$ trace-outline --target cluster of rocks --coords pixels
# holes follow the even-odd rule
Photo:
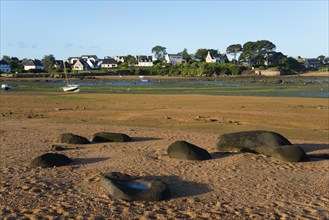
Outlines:
[[[222,151],[236,151],[262,154],[282,160],[292,162],[300,162],[308,160],[308,156],[302,148],[291,143],[288,139],[277,133],[269,131],[246,131],[233,133],[224,134],[219,137],[217,145],[217,150]],[[111,196],[130,201],[135,201],[139,200],[146,201],[157,201],[170,198],[171,193],[167,184],[157,179],[149,179],[141,177],[134,177],[126,174],[115,172],[104,174],[101,178],[100,183],[108,192]],[[176,141],[167,148],[168,157],[183,160],[196,160],[200,161],[212,159],[211,155],[207,150],[192,144],[185,141]],[[58,142],[69,144],[84,144],[108,142],[128,142],[133,140],[128,135],[119,133],[103,132],[93,134],[92,142],[84,137],[70,133],[63,133],[58,138]],[[29,166],[33,168],[36,167],[51,167],[64,166],[73,162],[73,160],[64,155],[56,153],[47,153],[33,159]],[[60,151],[67,149],[59,145],[53,145],[51,150]]]
[[[246,131],[242,132],[238,132],[234,133],[224,134],[220,136],[217,145],[217,149],[221,151],[235,151],[257,153],[276,158],[284,161],[295,162],[302,162],[308,160],[308,157],[304,150],[300,147],[291,143],[288,139],[277,133],[269,131]]]

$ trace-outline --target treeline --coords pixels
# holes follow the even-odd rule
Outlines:
[[[242,72],[247,70],[247,67],[230,63],[212,63],[201,62],[197,63],[189,63],[180,65],[176,65],[154,66],[150,68],[139,68],[134,70],[137,75],[159,75],[180,76],[206,76],[229,75],[238,75],[242,74]]]
[[[233,64],[234,63],[212,63],[200,62],[198,63],[175,65],[165,64],[167,65],[157,65],[150,67],[140,67],[136,66],[128,67],[121,67],[113,69],[94,70],[82,71],[68,71],[77,75],[97,75],[101,74],[118,75],[143,75],[156,76],[154,75],[163,76],[208,76],[231,75],[240,75],[248,72],[248,68],[246,66]]]

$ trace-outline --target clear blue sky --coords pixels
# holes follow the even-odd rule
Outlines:
[[[238,43],[242,45],[249,41],[268,40],[276,45],[276,51],[281,52],[289,56],[316,57],[320,55],[328,56],[329,47],[328,12],[329,5],[328,0],[315,1],[311,0],[297,1],[196,1],[81,1],[74,0],[68,1],[51,0],[26,1],[1,0],[1,55],[15,56],[21,59],[26,58],[42,59],[46,55],[53,54],[56,59],[65,59],[71,56],[80,56],[86,54],[94,54],[101,58],[105,56],[124,55],[151,55],[151,48],[157,45],[166,47],[168,53],[178,53],[186,47],[189,53],[194,53],[198,48],[217,49],[223,54],[229,45]]]

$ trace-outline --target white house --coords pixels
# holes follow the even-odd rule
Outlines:
[[[64,66],[64,65],[62,60],[55,60],[54,67],[57,68],[63,68]]]
[[[79,58],[80,57],[70,57],[65,61],[70,64],[74,64]]]
[[[6,73],[10,73],[11,71],[10,65],[5,61],[4,60],[0,60],[0,72]]]
[[[44,70],[45,68],[43,64],[42,64],[40,60],[34,59],[31,59],[27,60],[27,61],[23,63],[24,69],[25,70],[37,69]]]
[[[85,61],[86,61],[90,68],[91,69],[99,69],[100,67],[101,62],[96,55],[83,55],[80,57],[80,61],[81,59]]]
[[[165,60],[166,62],[174,65],[186,63],[186,61],[187,60],[183,59],[182,55],[178,54],[166,54],[165,56]]]
[[[137,64],[138,62],[137,66],[153,66],[153,61],[152,56],[148,56],[143,55],[139,56],[136,56],[137,60]]]
[[[89,65],[85,60],[79,59],[74,63],[73,67],[72,65],[72,70],[89,70],[91,69]]]
[[[221,57],[218,55],[214,55],[210,53],[212,52],[208,51],[208,53],[206,57],[206,60],[204,60],[208,63],[217,63],[215,62],[223,63],[226,61]]]
[[[101,64],[101,68],[116,68],[117,66],[117,61],[113,59],[110,57],[106,56],[105,58],[104,56],[104,59]]]
[[[125,62],[126,56],[113,56],[113,59],[117,62],[119,63],[120,61],[121,63]]]

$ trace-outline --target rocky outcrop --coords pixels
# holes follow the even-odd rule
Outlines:
[[[188,160],[206,160],[211,159],[211,155],[206,150],[192,144],[185,141],[177,141],[173,143],[168,147],[167,151],[170,158],[174,158]]]
[[[220,136],[217,145],[217,149],[221,151],[233,151],[248,152],[259,153],[279,159],[292,162],[296,162],[307,161],[308,157],[304,150],[298,146],[293,145],[288,139],[277,133],[269,131],[246,131],[234,133],[224,134]]]

